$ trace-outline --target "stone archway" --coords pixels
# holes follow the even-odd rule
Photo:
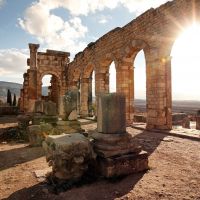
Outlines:
[[[43,76],[50,73],[53,77],[52,82],[53,86],[52,91],[52,100],[57,103],[57,107],[59,108],[59,98],[66,93],[67,87],[67,82],[65,74],[66,72],[66,66],[69,61],[69,53],[65,52],[50,50],[45,51],[47,52],[38,52],[39,45],[35,44],[29,44],[30,53],[30,57],[27,61],[28,66],[31,66],[24,75],[24,79],[23,88],[21,91],[20,100],[21,98],[20,110],[26,112],[34,112],[34,105],[36,100],[41,100],[42,97],[41,88],[42,83],[41,82]]]
[[[69,63],[68,53],[49,50],[45,53],[37,53],[38,45],[30,44],[30,57],[29,62],[30,68],[24,76],[24,86],[21,92],[22,102],[21,110],[28,111],[29,103],[37,99],[37,88],[36,90],[37,74],[39,68],[43,68],[45,72],[49,68],[53,71],[57,71],[61,80],[61,95],[67,90],[75,88],[77,89],[79,80],[83,82],[88,82],[83,78],[89,78],[83,76],[88,68],[88,62],[93,61],[95,68],[95,90],[96,96],[100,93],[108,92],[109,81],[105,69],[114,59],[117,73],[117,91],[126,95],[126,117],[127,123],[132,123],[134,110],[133,103],[134,98],[133,85],[133,68],[132,66],[133,60],[139,50],[143,49],[145,54],[147,74],[147,129],[172,129],[172,123],[171,114],[172,110],[171,87],[171,61],[170,54],[172,45],[177,36],[180,31],[180,25],[183,27],[194,21],[194,13],[196,20],[200,18],[200,1],[194,0],[174,0],[162,5],[156,9],[150,9],[123,27],[117,27],[101,37],[95,42],[90,43],[83,51],[76,54],[74,60]],[[147,49],[145,45],[149,46]]]
[[[46,101],[51,101],[55,103],[56,103],[57,109],[58,111],[59,109],[59,104],[61,93],[61,81],[59,79],[59,75],[57,73],[49,71],[50,72],[46,71],[41,74],[38,74],[38,79],[37,91],[38,91],[37,95],[37,99],[40,99]],[[45,75],[51,75],[51,79],[50,83],[51,83],[50,87],[48,89],[48,94],[47,96],[43,96],[42,93],[42,80]]]

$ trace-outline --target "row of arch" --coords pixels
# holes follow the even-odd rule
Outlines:
[[[151,9],[128,24],[121,28],[117,28],[104,35],[94,43],[89,44],[87,48],[82,52],[78,53],[73,61],[67,65],[66,79],[68,90],[80,88],[81,92],[80,105],[80,115],[88,115],[88,110],[89,88],[91,88],[91,74],[95,70],[95,95],[98,99],[99,94],[109,92],[109,66],[114,61],[116,69],[116,91],[125,95],[126,99],[126,115],[127,123],[133,122],[134,108],[134,70],[133,63],[139,51],[144,50],[146,69],[146,86],[147,108],[147,128],[171,129],[172,125],[172,104],[171,81],[171,51],[173,44],[181,30],[180,26],[187,26],[193,22],[195,13],[197,19],[200,7],[200,2],[187,0],[174,0],[163,5],[156,9]]]

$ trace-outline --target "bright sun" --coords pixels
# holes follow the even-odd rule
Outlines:
[[[200,91],[199,93],[200,85],[200,25],[198,25],[194,24],[185,31],[182,34],[176,41],[173,46],[171,55],[172,57],[172,87],[173,99],[192,100],[200,100]]]

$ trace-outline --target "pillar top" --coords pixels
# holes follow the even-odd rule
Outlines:
[[[37,49],[38,49],[40,45],[38,44],[29,43],[29,49],[32,50],[37,51]]]

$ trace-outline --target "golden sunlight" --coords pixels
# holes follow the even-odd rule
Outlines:
[[[193,25],[184,31],[174,44],[171,54],[172,58],[172,91],[173,99],[192,100],[200,100],[200,94],[199,90],[200,86],[200,25],[194,24]]]

